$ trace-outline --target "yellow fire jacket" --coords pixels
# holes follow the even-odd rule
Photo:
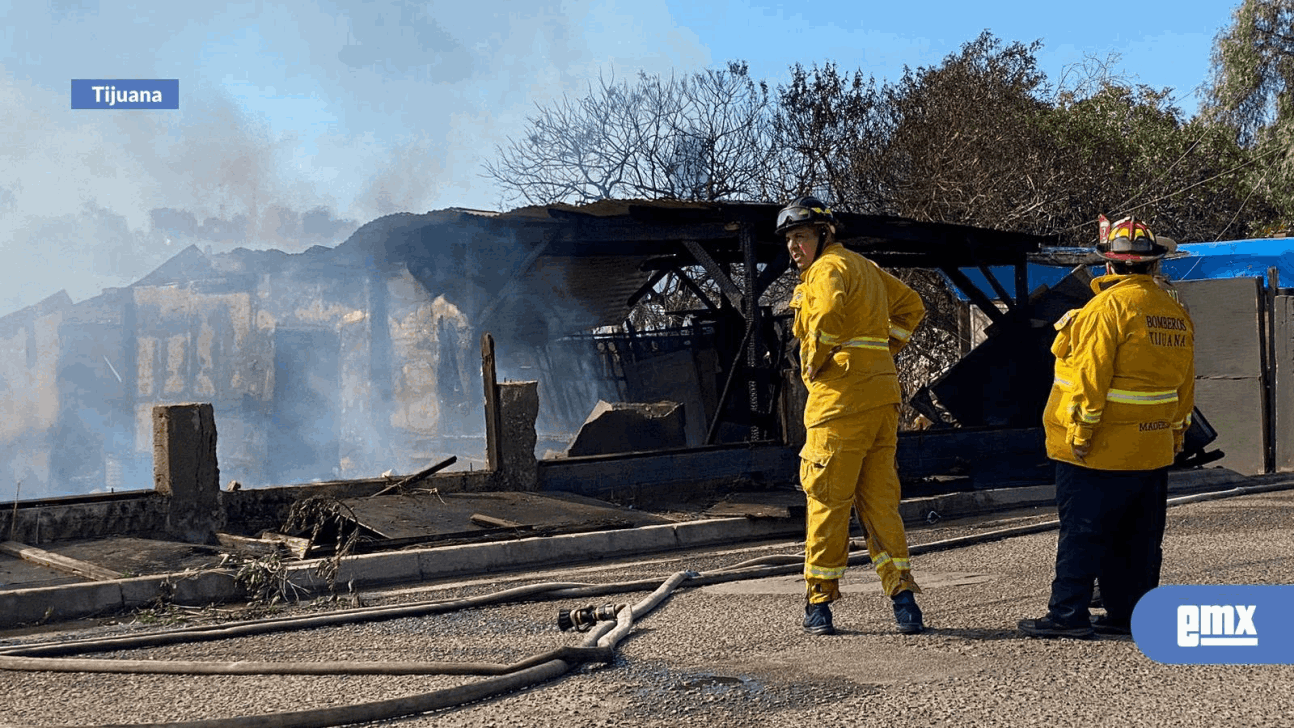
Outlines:
[[[837,243],[831,243],[801,275],[789,305],[795,312],[793,331],[800,344],[801,373],[809,392],[804,415],[805,427],[813,427],[836,417],[902,401],[893,355],[906,346],[913,331],[924,316],[925,306],[916,292],[871,261]],[[812,382],[806,377],[809,366],[819,372]]]
[[[1054,325],[1058,332],[1051,350],[1055,357],[1055,379],[1044,415],[1047,454],[1050,458],[1100,470],[1150,470],[1170,465],[1186,431],[1194,404],[1194,327],[1187,310],[1149,275],[1105,275],[1094,280],[1091,287],[1097,295],[1081,309],[1071,310]],[[1091,452],[1079,461],[1071,446],[1090,444]]]

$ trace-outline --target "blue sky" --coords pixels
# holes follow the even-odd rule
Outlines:
[[[315,244],[334,245],[364,222],[397,210],[419,212],[451,206],[499,209],[500,195],[482,175],[481,165],[508,136],[518,135],[535,107],[581,91],[596,74],[684,73],[742,58],[754,74],[775,84],[786,79],[789,65],[835,62],[843,69],[896,80],[906,66],[933,65],[987,28],[1004,41],[1043,42],[1038,58],[1053,83],[1086,57],[1121,56],[1116,71],[1153,87],[1171,87],[1188,115],[1196,109],[1195,91],[1206,79],[1213,39],[1229,22],[1236,3],[1120,2],[830,2],[779,4],[745,0],[693,4],[684,0],[573,0],[400,3],[393,0],[310,0],[288,3],[182,3],[68,0],[28,3],[0,0],[0,246],[0,316],[65,288],[76,301],[135,280],[191,242],[220,252],[238,246],[299,251]],[[69,89],[73,78],[179,78],[181,98],[179,111],[70,110]]]

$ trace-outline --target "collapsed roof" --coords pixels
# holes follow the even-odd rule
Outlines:
[[[432,290],[460,287],[474,288],[488,298],[478,309],[477,325],[484,330],[495,323],[542,310],[546,324],[561,334],[624,322],[633,304],[667,272],[700,265],[735,302],[749,285],[728,278],[725,266],[750,259],[764,270],[753,283],[758,293],[790,266],[783,238],[773,233],[778,204],[756,203],[608,200],[581,206],[561,204],[526,207],[499,214],[453,208],[421,215],[395,214],[366,224],[336,249],[337,253],[390,264],[403,263]],[[960,288],[975,287],[959,270],[1009,266],[1016,270],[1014,297],[990,274],[988,280],[1000,297],[1024,301],[1028,288],[1024,273],[1028,254],[1037,253],[1050,238],[943,223],[919,222],[903,218],[836,212],[844,226],[840,241],[884,266],[942,269]],[[992,317],[1001,315],[977,289],[966,293]],[[472,249],[476,259],[453,253],[458,246]]]

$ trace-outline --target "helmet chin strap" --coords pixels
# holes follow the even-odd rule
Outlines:
[[[827,236],[827,228],[824,226],[820,226],[818,230],[818,242],[814,260],[816,260],[821,255]]]

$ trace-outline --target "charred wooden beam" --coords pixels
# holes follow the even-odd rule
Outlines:
[[[304,559],[310,547],[309,539],[287,536],[279,534],[266,534],[261,538],[252,538],[217,532],[216,536],[219,543],[224,547],[256,555],[266,555],[285,551],[289,552],[298,559]]]
[[[1026,261],[1020,260],[1015,265],[1014,269],[1015,279],[1016,301],[1018,307],[1024,311],[1027,317],[1030,308],[1029,301],[1030,293],[1028,283],[1028,269]]]
[[[784,248],[769,262],[756,280],[755,295],[756,301],[768,289],[770,285],[784,274],[791,264],[789,254]]]
[[[393,490],[397,490],[433,474],[453,464],[457,461],[457,456],[452,456],[427,468],[406,477],[382,489],[369,497],[374,497],[383,495]]]
[[[690,277],[680,270],[675,270],[674,275],[679,279],[680,283],[690,290],[710,311],[716,313],[720,310],[718,305],[713,302],[699,286]]]
[[[761,357],[760,338],[751,334],[760,328],[760,310],[758,304],[759,295],[758,290],[757,260],[754,245],[754,237],[748,224],[742,224],[739,230],[743,256],[743,268],[745,276],[745,308],[743,312],[747,320],[747,332],[746,360],[747,372],[754,372],[759,365]],[[755,377],[750,377],[747,381],[748,404],[752,413],[762,413],[761,390],[759,383]],[[752,423],[749,436],[752,441],[763,439],[763,433],[758,424]]]
[[[981,264],[977,266],[997,295],[999,299],[1004,301],[1013,312],[1018,306],[1017,305],[1005,288],[996,278],[989,266]]]
[[[506,519],[489,516],[484,514],[474,513],[468,518],[472,523],[486,527],[499,528],[527,528],[526,524],[524,524]]]
[[[741,309],[742,291],[710,255],[700,243],[692,240],[684,240],[683,244],[715,281],[734,308]]]
[[[521,263],[515,269],[505,285],[477,318],[478,326],[485,326],[504,302],[514,298],[518,295],[521,280],[533,266],[538,259],[548,251],[550,244],[546,241],[535,246]]]
[[[647,282],[632,294],[627,301],[626,305],[631,308],[637,304],[642,298],[652,292],[657,284],[670,272],[669,269],[661,269],[654,272]]]
[[[1005,316],[989,298],[963,273],[958,268],[950,266],[944,266],[940,269],[949,277],[960,290],[995,323],[1003,320]]]
[[[494,339],[489,333],[484,333],[481,340],[482,372],[485,401],[487,468],[495,472],[501,467],[500,434],[502,428],[501,411],[498,393]]]

